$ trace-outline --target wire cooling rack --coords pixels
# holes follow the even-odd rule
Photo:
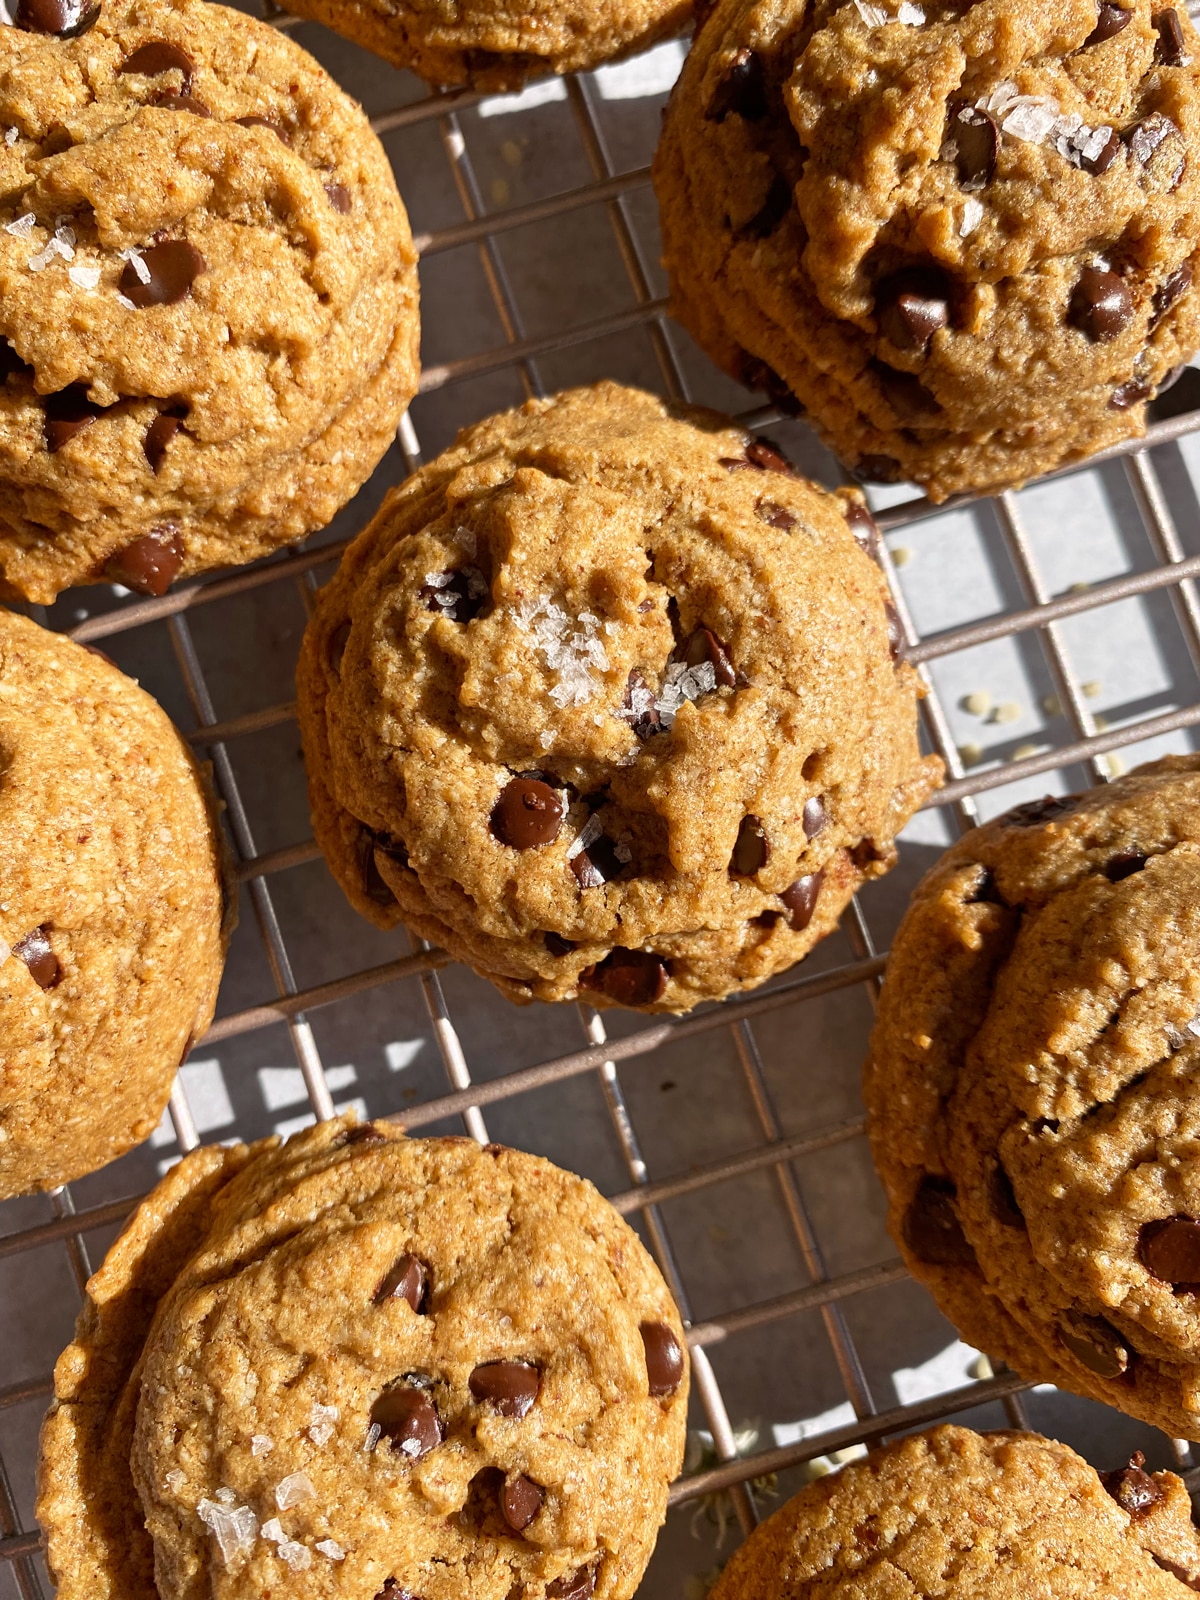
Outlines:
[[[393,451],[354,505],[307,548],[146,601],[108,590],[80,590],[30,614],[104,648],[157,695],[214,767],[239,861],[243,908],[215,1024],[180,1072],[164,1123],[147,1147],[68,1189],[0,1206],[0,1600],[43,1600],[50,1587],[32,1514],[36,1429],[88,1275],[132,1206],[169,1162],[202,1140],[288,1132],[349,1103],[418,1131],[460,1130],[538,1150],[594,1179],[651,1244],[689,1324],[695,1395],[690,1460],[641,1595],[698,1595],[736,1537],[807,1477],[883,1436],[954,1415],[980,1426],[1041,1426],[1110,1465],[1134,1448],[1189,1473],[1189,1447],[1082,1400],[1026,1385],[961,1345],[895,1257],[865,1146],[857,1077],[888,940],[915,879],[958,831],[1028,796],[1107,779],[1127,760],[1188,748],[1200,719],[1200,374],[1190,370],[1159,406],[1147,440],[1017,493],[934,508],[903,488],[883,492],[884,566],[925,684],[924,735],[948,765],[948,784],[906,832],[899,869],[852,904],[840,928],[801,968],[753,994],[668,1022],[571,1007],[514,1009],[438,950],[359,923],[328,876],[309,834],[290,678],[311,594],[390,485],[449,442],[458,426],[525,397],[607,375],[738,412],[749,426],[770,428],[809,472],[836,483],[837,466],[812,438],[721,378],[667,318],[648,168],[663,99],[684,55],[679,43],[585,77],[537,84],[518,97],[435,94],[315,26],[272,11],[366,106],[392,157],[421,247],[425,367],[420,392]]]

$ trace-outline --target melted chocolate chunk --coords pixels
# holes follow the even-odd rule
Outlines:
[[[352,211],[352,196],[349,188],[338,182],[332,182],[324,185],[325,192],[333,209],[340,214],[346,215]]]
[[[647,1374],[650,1396],[662,1398],[675,1393],[682,1381],[684,1370],[684,1355],[678,1339],[669,1326],[655,1322],[642,1322],[639,1327],[645,1351]]]
[[[739,230],[743,237],[761,239],[769,237],[783,220],[791,208],[793,193],[791,186],[783,176],[777,173],[772,178],[766,198],[760,208]]]
[[[142,267],[150,274],[148,281],[143,282],[131,261],[126,263],[119,282],[119,291],[139,309],[178,303],[188,295],[196,278],[206,271],[206,263],[200,252],[186,239],[170,239],[154,244],[139,252]]]
[[[682,658],[687,666],[694,667],[706,662],[713,665],[717,686],[732,687],[736,685],[736,674],[726,644],[710,629],[702,625],[693,631],[682,648]]]
[[[414,1312],[420,1314],[428,1303],[429,1287],[428,1269],[419,1258],[409,1253],[402,1254],[382,1280],[373,1297],[376,1304],[381,1304],[390,1299],[404,1299]]]
[[[149,532],[109,558],[104,569],[106,575],[113,581],[142,594],[159,597],[165,594],[179,571],[185,557],[185,549],[178,527],[172,523],[165,523]]]
[[[99,19],[101,7],[97,0],[18,0],[13,24],[20,29],[66,39],[75,38],[89,31]]]
[[[596,888],[619,877],[627,864],[618,857],[616,843],[606,835],[602,835],[570,859],[570,863],[573,873],[582,888]]]
[[[1060,797],[1046,795],[1042,799],[1025,802],[1004,813],[998,820],[1007,825],[1025,827],[1044,823],[1072,811],[1079,795]]]
[[[212,114],[210,108],[198,99],[187,93],[178,94],[168,91],[157,93],[152,103],[156,108],[199,116],[205,118],[211,118]]]
[[[760,819],[753,815],[747,815],[742,818],[728,870],[731,875],[752,877],[765,866],[770,856],[770,844]]]
[[[966,192],[982,191],[994,178],[1000,144],[999,128],[993,116],[987,111],[969,104],[959,104],[952,108],[943,146],[943,159],[953,159],[960,186]]]
[[[54,453],[90,425],[102,414],[103,408],[88,398],[86,384],[76,382],[59,391],[42,397],[44,416],[44,437],[48,451]]]
[[[1109,399],[1109,408],[1119,411],[1127,410],[1151,398],[1155,392],[1154,387],[1149,383],[1135,379],[1131,379],[1116,388]]]
[[[883,454],[868,454],[859,458],[854,470],[856,476],[863,482],[889,484],[900,482],[903,477],[903,468],[900,462],[894,458]]]
[[[1176,188],[1184,173],[1187,157],[1181,134],[1176,124],[1166,115],[1155,112],[1123,132],[1122,138],[1129,151],[1130,158],[1149,171],[1152,184],[1156,189],[1170,191]],[[1168,141],[1174,141],[1173,152],[1168,147]],[[1160,151],[1164,151],[1162,160],[1157,159]]]
[[[1125,9],[1109,0],[1102,0],[1097,9],[1097,23],[1090,35],[1085,40],[1082,48],[1088,48],[1111,39],[1124,29],[1132,19],[1132,11]]]
[[[590,1568],[584,1567],[553,1581],[545,1590],[546,1600],[586,1600],[593,1594],[595,1586],[595,1575]]]
[[[364,893],[374,903],[383,907],[392,907],[397,903],[394,892],[382,875],[375,858],[376,848],[383,848],[379,838],[371,829],[363,827],[359,834],[357,850],[357,864]],[[345,625],[348,637],[349,624]]]
[[[50,924],[41,924],[12,946],[12,954],[24,963],[33,979],[43,991],[47,991],[56,986],[61,976],[60,964],[50,944],[49,938]]]
[[[1111,1471],[1101,1472],[1099,1476],[1105,1489],[1134,1521],[1143,1517],[1158,1503],[1164,1499],[1164,1492],[1150,1473],[1144,1472],[1145,1456],[1138,1450],[1130,1458],[1127,1466]]]
[[[926,350],[934,334],[948,325],[950,313],[950,284],[944,273],[933,267],[915,267],[902,270],[880,283],[877,290],[875,308],[881,332],[898,349],[914,353]]]
[[[557,958],[563,957],[574,951],[577,947],[576,943],[561,936],[553,931],[546,931],[543,935],[543,943],[548,953]]]
[[[1175,306],[1191,286],[1193,279],[1193,270],[1190,264],[1186,263],[1166,278],[1162,284],[1155,292],[1152,299],[1152,309],[1151,332],[1155,329]]]
[[[779,897],[787,911],[789,924],[793,931],[802,931],[808,927],[815,912],[824,875],[824,869],[814,874],[803,876],[790,885]]]
[[[161,468],[168,446],[180,427],[187,414],[186,408],[175,408],[162,412],[151,422],[143,439],[143,450],[151,469],[157,474]]]
[[[1103,870],[1110,882],[1117,883],[1141,871],[1149,859],[1147,855],[1135,850],[1129,850],[1116,855],[1109,860]]]
[[[490,1404],[501,1416],[520,1419],[527,1415],[537,1398],[540,1389],[541,1377],[538,1368],[529,1362],[498,1360],[476,1366],[469,1377],[470,1392],[477,1401]]]
[[[10,377],[21,377],[31,380],[35,377],[35,370],[22,360],[12,346],[5,339],[0,339],[0,384],[5,384]]]
[[[441,573],[438,583],[426,583],[419,592],[429,611],[439,612],[454,622],[468,623],[478,616],[489,598],[488,586],[480,570],[473,567]]]
[[[797,516],[786,508],[773,501],[766,500],[759,502],[756,508],[756,516],[767,525],[783,531],[789,531],[796,526]]]
[[[879,382],[885,399],[900,420],[906,422],[916,422],[940,412],[941,406],[935,397],[915,375],[895,369],[873,358],[868,367]]]
[[[190,92],[195,71],[195,65],[192,57],[178,45],[164,40],[152,40],[143,44],[126,57],[119,70],[122,73],[133,73],[156,76],[175,69],[182,73],[182,92],[185,96]]]
[[[976,1255],[964,1233],[953,1204],[955,1186],[947,1179],[927,1174],[921,1181],[903,1219],[902,1230],[904,1242],[918,1260],[926,1264],[944,1266],[976,1266]]]
[[[821,832],[827,822],[827,813],[821,797],[811,797],[805,804],[802,815],[802,823],[806,837],[811,839]]]
[[[899,659],[908,643],[903,625],[896,609],[891,600],[886,600],[885,606],[888,634],[889,652],[894,663]]]
[[[853,537],[860,548],[874,559],[878,558],[880,543],[880,535],[878,525],[868,508],[859,502],[850,502],[844,506],[844,515]]]
[[[1091,1372],[1104,1379],[1114,1379],[1124,1375],[1130,1363],[1130,1353],[1116,1329],[1103,1318],[1070,1312],[1064,1314],[1059,1326],[1059,1338],[1064,1347]]]
[[[1134,314],[1133,300],[1128,288],[1117,273],[1088,266],[1083,270],[1072,297],[1069,310],[1069,321],[1094,342],[1108,342],[1115,339],[1129,326]]]
[[[1026,1225],[1024,1217],[1017,1202],[1012,1181],[1004,1167],[997,1161],[992,1169],[989,1184],[989,1199],[992,1212],[998,1221],[1006,1227],[1024,1229]]]
[[[505,1522],[515,1532],[521,1532],[530,1525],[541,1510],[544,1500],[544,1490],[529,1477],[522,1474],[505,1483],[500,1496],[500,1508]]]
[[[708,120],[722,124],[731,113],[748,121],[759,121],[766,117],[768,110],[765,76],[761,57],[748,49],[742,49],[735,56],[720,83],[705,114]]]
[[[387,1142],[385,1135],[370,1122],[358,1124],[346,1131],[340,1141],[343,1146],[352,1146],[362,1144],[371,1144]]]
[[[668,961],[654,952],[615,947],[601,962],[581,974],[580,982],[583,987],[601,992],[620,1005],[633,1006],[652,1004],[661,998],[665,990],[670,970]]]
[[[1154,55],[1155,61],[1161,65],[1175,67],[1186,64],[1187,56],[1183,31],[1178,12],[1173,8],[1167,8],[1152,16],[1152,24],[1158,34]]]
[[[544,846],[553,843],[558,836],[566,810],[566,802],[563,791],[536,777],[524,776],[512,779],[502,791],[491,812],[489,825],[492,835],[502,844],[521,850]]]
[[[443,1430],[433,1399],[420,1388],[399,1386],[384,1391],[377,1399],[370,1412],[370,1423],[380,1427],[382,1436],[387,1438],[392,1447],[412,1460],[422,1457],[443,1441]]]
[[[1137,1254],[1142,1265],[1156,1278],[1171,1285],[1178,1292],[1200,1293],[1200,1222],[1190,1217],[1182,1215],[1144,1224],[1139,1231]]]
[[[237,124],[246,127],[262,127],[273,132],[285,146],[290,147],[292,143],[292,137],[289,131],[277,122],[269,118],[255,114],[251,114],[234,119]]]
[[[1092,176],[1101,176],[1110,168],[1122,149],[1122,140],[1115,130],[1110,131],[1104,143],[1094,155],[1080,155],[1080,167]]]

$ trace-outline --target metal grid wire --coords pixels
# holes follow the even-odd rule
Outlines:
[[[786,1008],[800,1035],[812,1004],[860,986],[873,1002],[886,959],[873,936],[869,904],[853,903],[841,929],[852,959],[808,965],[763,990],[679,1020],[610,1019],[578,1006],[578,1045],[541,1060],[536,1010],[522,1035],[523,1060],[498,1075],[473,1082],[469,1049],[441,978],[450,958],[420,941],[405,954],[317,983],[300,983],[277,904],[280,883],[319,856],[313,840],[260,850],[239,773],[238,748],[293,724],[295,704],[286,700],[222,719],[194,633],[207,611],[288,587],[305,605],[348,541],[337,539],[182,588],[160,599],[122,600],[68,627],[80,643],[167,636],[194,728],[189,738],[212,761],[237,853],[243,924],[254,925],[263,962],[253,972],[267,986],[255,1001],[222,1011],[200,1050],[283,1027],[315,1117],[334,1115],[336,1087],[310,1018],[391,985],[418,985],[447,1088],[401,1108],[387,1106],[410,1130],[456,1125],[486,1141],[488,1108],[522,1107],[524,1097],[591,1077],[612,1128],[627,1182],[611,1203],[642,1228],[688,1323],[697,1403],[715,1462],[674,1485],[673,1505],[728,1494],[743,1532],[755,1525],[771,1475],[885,1435],[988,1406],[1002,1407],[1010,1426],[1026,1426],[1026,1384],[1004,1371],[904,1404],[880,1406],[854,1328],[854,1303],[906,1277],[897,1258],[832,1272],[803,1182],[804,1161],[862,1141],[861,1115],[789,1135],[755,1025]],[[1112,752],[1173,734],[1177,748],[1200,719],[1200,699],[1164,710],[1142,707],[1111,728],[1091,711],[1064,623],[1162,590],[1192,669],[1200,672],[1200,554],[1187,555],[1162,474],[1179,442],[1200,428],[1200,388],[1185,388],[1174,415],[1159,415],[1144,443],[1121,446],[1100,459],[1120,474],[1151,560],[1138,570],[1055,593],[1040,569],[1030,496],[1007,493],[976,507],[1004,552],[1016,583],[993,616],[921,634],[889,549],[882,556],[914,661],[930,691],[922,709],[928,742],[946,761],[949,782],[932,801],[959,831],[976,824],[980,796],[1051,773],[1100,782],[1110,775]],[[648,166],[625,167],[613,156],[593,77],[566,80],[566,103],[587,175],[584,183],[525,203],[490,211],[462,121],[483,98],[467,91],[422,97],[372,117],[381,138],[414,137],[439,145],[462,218],[418,234],[426,290],[441,256],[473,250],[501,339],[425,367],[422,398],[461,386],[456,421],[554,386],[546,375],[562,352],[636,334],[653,359],[658,387],[674,399],[698,400],[696,366],[654,289],[658,271],[632,206],[648,190]],[[679,1264],[668,1221],[669,1204],[752,1175],[767,1174],[808,1282],[714,1314],[694,1315],[689,1273]],[[702,1056],[723,1039],[730,1048],[756,1134],[745,1146],[662,1177],[652,1172],[620,1068],[685,1044]],[[812,1313],[853,1416],[788,1443],[744,1449],[709,1352]],[[954,714],[939,683],[938,666],[990,644],[1038,640],[1064,736],[1045,748],[975,769],[966,765],[953,735]],[[504,247],[523,230],[554,225],[562,238],[588,212],[604,218],[626,279],[623,307],[529,334]],[[0,1259],[31,1263],[20,1284],[23,1306],[36,1307],[48,1247],[59,1250],[81,1295],[96,1251],[131,1210],[130,1194],[78,1206],[66,1187],[41,1203],[40,1220],[0,1207]],[[7,1571],[21,1600],[41,1600],[47,1590],[37,1531],[17,1507],[29,1499],[30,1451],[17,1460],[0,1452],[0,1581]],[[939,508],[908,498],[878,512],[891,548],[900,529],[914,539],[970,502]],[[52,1389],[49,1370],[0,1388],[0,1414],[44,1404]],[[181,1076],[168,1111],[179,1152],[196,1147],[201,1135]],[[420,399],[400,429],[395,476],[420,464]],[[742,415],[749,427],[776,426],[781,418],[763,408]],[[1189,1471],[1187,1443],[1172,1440],[1166,1458]],[[58,627],[71,621],[62,607],[34,614]],[[273,10],[268,19],[290,31],[297,20]],[[499,376],[511,385],[501,392],[483,383]]]

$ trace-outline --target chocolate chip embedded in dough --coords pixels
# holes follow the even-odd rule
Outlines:
[[[559,834],[566,811],[566,801],[563,791],[537,778],[519,777],[512,779],[501,792],[492,809],[489,824],[491,833],[500,843],[519,850],[541,847],[553,843]]]
[[[12,954],[24,963],[34,981],[44,992],[52,989],[60,981],[61,967],[49,941],[50,924],[41,924],[12,945]]]
[[[348,187],[338,182],[331,182],[324,185],[325,192],[333,209],[340,214],[346,215],[352,211],[352,194]]]
[[[64,39],[73,39],[89,31],[99,19],[102,7],[97,0],[18,0],[13,20],[15,28]]]
[[[903,1219],[902,1230],[904,1242],[921,1263],[943,1266],[977,1266],[975,1252],[966,1237],[953,1204],[955,1186],[947,1179],[928,1174],[921,1179]]]
[[[816,873],[803,876],[783,891],[779,898],[787,909],[789,924],[793,931],[802,931],[808,927],[815,912],[824,875],[824,869]]]
[[[378,1305],[390,1299],[401,1299],[406,1301],[415,1313],[420,1313],[428,1298],[429,1280],[428,1269],[418,1257],[410,1253],[405,1253],[399,1257],[380,1283],[373,1298]]]
[[[599,991],[620,1005],[635,1006],[652,1004],[663,996],[669,976],[669,963],[655,952],[616,947],[598,964],[581,975],[580,982],[583,987]]]
[[[413,1460],[419,1459],[443,1441],[444,1431],[433,1400],[423,1389],[400,1385],[384,1391],[373,1404],[370,1414],[370,1423],[378,1427],[394,1449]]]
[[[606,835],[601,835],[584,849],[576,853],[570,860],[572,871],[582,888],[596,888],[619,877],[628,863],[618,856],[616,843]]]
[[[878,381],[885,399],[901,422],[917,422],[939,413],[942,408],[935,396],[915,375],[895,369],[880,361],[872,359],[868,369]]]
[[[751,50],[743,48],[736,54],[719,83],[705,114],[707,120],[723,123],[732,113],[747,121],[759,121],[766,117],[768,110],[765,76],[761,57]]]
[[[1110,882],[1117,883],[1141,871],[1149,860],[1149,856],[1137,850],[1122,851],[1108,860],[1103,870]]]
[[[143,439],[143,451],[152,470],[157,474],[161,468],[167,449],[187,414],[184,408],[163,411],[151,422]]]
[[[1000,131],[994,117],[984,109],[968,104],[957,104],[951,108],[943,146],[943,157],[954,160],[960,187],[967,193],[983,191],[994,179],[1000,143]]]
[[[107,578],[139,593],[159,597],[165,594],[182,566],[185,549],[178,527],[172,523],[167,523],[153,529],[109,558],[104,569]]]
[[[1155,292],[1152,298],[1152,314],[1150,332],[1156,328],[1182,298],[1191,286],[1193,279],[1193,270],[1190,263],[1185,263],[1169,275]]]
[[[118,71],[123,74],[134,73],[149,76],[157,76],[172,70],[178,70],[182,76],[181,90],[185,96],[190,92],[195,72],[195,64],[192,57],[178,45],[166,40],[156,39],[148,41],[137,48],[124,60]]]
[[[1152,24],[1158,35],[1155,47],[1155,61],[1161,65],[1173,67],[1182,66],[1188,62],[1184,35],[1178,12],[1173,8],[1167,8],[1152,16]]]
[[[41,402],[44,414],[44,436],[48,452],[55,453],[95,421],[103,412],[103,408],[88,398],[86,384],[74,383],[57,392],[43,396]]]
[[[1069,321],[1094,342],[1109,342],[1117,338],[1133,321],[1134,307],[1130,290],[1118,274],[1095,267],[1087,267],[1082,272],[1072,296],[1069,311]]]
[[[138,251],[141,267],[150,274],[148,281],[144,281],[132,261],[126,263],[119,282],[120,291],[136,308],[141,309],[178,303],[188,296],[196,279],[207,270],[203,255],[187,239],[167,239]]]
[[[1108,0],[1102,0],[1097,9],[1097,21],[1093,30],[1085,40],[1082,48],[1088,48],[1107,41],[1122,31],[1132,19],[1133,12]]]
[[[501,1512],[506,1523],[514,1532],[521,1532],[530,1525],[539,1513],[544,1502],[544,1491],[538,1484],[528,1477],[522,1474],[505,1483],[500,1496]]]
[[[1145,1457],[1141,1451],[1135,1451],[1127,1465],[1119,1469],[1098,1473],[1104,1488],[1135,1522],[1145,1516],[1154,1506],[1165,1498],[1164,1492],[1152,1475],[1144,1471]]]
[[[1155,392],[1154,386],[1142,380],[1132,379],[1116,387],[1109,400],[1109,408],[1118,411],[1127,410],[1151,398]]]
[[[852,501],[844,506],[844,516],[856,543],[872,558],[877,559],[881,543],[878,525],[868,508],[860,502]]]
[[[1060,1320],[1058,1331],[1061,1343],[1087,1369],[1103,1379],[1114,1379],[1123,1375],[1128,1369],[1131,1357],[1130,1352],[1116,1329],[1103,1318],[1076,1312],[1066,1312]]]
[[[1138,1259],[1152,1275],[1180,1292],[1200,1292],[1200,1222],[1186,1215],[1148,1222],[1140,1228],[1137,1251]]]
[[[881,332],[898,349],[913,353],[926,351],[935,333],[949,324],[951,292],[949,281],[938,269],[930,267],[905,268],[881,282],[876,291],[875,309]]]
[[[546,1600],[587,1600],[595,1591],[595,1574],[590,1568],[584,1567],[553,1581],[545,1590]]]
[[[262,127],[274,133],[277,137],[286,147],[290,147],[292,143],[292,136],[288,129],[272,119],[261,115],[251,114],[233,119],[237,124],[244,127]]]
[[[728,871],[735,876],[751,877],[758,873],[768,862],[770,855],[770,844],[765,830],[759,818],[753,815],[747,815],[742,818]]]
[[[543,935],[543,943],[548,953],[556,958],[561,958],[573,952],[577,947],[575,942],[565,938],[553,931],[546,931]]]
[[[826,811],[822,798],[813,796],[805,804],[802,815],[802,823],[806,837],[811,839],[821,832],[828,820]]]
[[[170,91],[162,91],[155,96],[152,104],[155,108],[185,113],[211,119],[212,113],[209,107],[197,98],[189,94],[176,94]]]
[[[469,1387],[472,1395],[477,1401],[487,1403],[502,1416],[520,1419],[527,1415],[536,1400],[540,1390],[541,1376],[537,1367],[525,1361],[498,1360],[477,1365],[469,1377]]]
[[[1108,171],[1124,146],[1120,136],[1114,129],[1110,129],[1108,135],[1103,144],[1094,154],[1089,155],[1079,154],[1080,167],[1091,176],[1101,176]]]
[[[680,1343],[672,1329],[664,1323],[645,1321],[638,1326],[644,1345],[649,1390],[651,1397],[662,1398],[676,1392],[682,1380],[684,1371],[684,1357]]]
[[[759,502],[756,508],[756,515],[764,523],[781,531],[789,531],[796,526],[797,518],[793,512],[773,501],[765,500]]]
[[[762,470],[778,472],[797,479],[801,475],[793,464],[773,441],[764,437],[755,437],[747,444],[745,453],[747,461],[753,466]]]
[[[711,664],[714,670],[717,685],[731,687],[736,685],[736,673],[727,646],[711,629],[702,625],[694,630],[683,646],[682,657],[687,666],[693,667],[706,663]]]

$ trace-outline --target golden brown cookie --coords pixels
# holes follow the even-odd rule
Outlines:
[[[941,764],[917,751],[917,675],[896,657],[900,634],[881,573],[864,549],[876,536],[865,506],[848,491],[834,496],[801,479],[774,447],[713,413],[676,411],[651,396],[607,383],[528,405],[480,424],[391,495],[320,596],[301,652],[299,703],[316,837],[354,906],[385,928],[403,922],[475,967],[515,1000],[586,998],[596,1004],[675,1012],[761,982],[797,961],[833,927],[855,888],[894,862],[893,837],[939,779]]]
[[[866,1093],[873,1152],[890,1201],[890,1226],[909,1264],[970,1341],[1005,1359],[1022,1374],[1091,1395],[1181,1437],[1200,1437],[1200,1180],[1195,1154],[1200,1116],[1200,756],[1166,758],[1087,794],[1025,805],[970,833],[951,849],[920,885],[893,947],[867,1068]]]
[[[359,109],[309,56],[275,29],[233,10],[195,0],[19,0],[15,27],[0,27],[0,596],[49,601],[65,586],[108,579],[160,595],[175,577],[252,559],[325,525],[375,468],[417,386],[417,272],[408,225],[385,154]]]
[[[1033,1600],[1182,1600],[1200,1584],[1200,1539],[1192,1523],[1190,1498],[1182,1480],[1170,1472],[1146,1473],[1139,1455],[1127,1467],[1100,1475],[1069,1447],[1027,1432],[977,1433],[945,1426],[895,1442],[806,1487],[755,1531],[729,1562],[711,1593],[711,1600],[933,1600]]]
[[[492,92],[518,90],[528,78],[546,73],[582,71],[645,48],[684,29],[692,16],[692,0],[533,0],[523,5],[487,0],[300,0],[289,9],[321,22],[396,65],[409,68],[434,85],[465,85]]]
[[[437,1600],[628,1600],[641,1580],[684,1448],[688,1382],[682,1326],[663,1281],[637,1237],[589,1184],[532,1155],[462,1139],[406,1140],[394,1127],[330,1121],[292,1140],[190,1154],[141,1207],[93,1280],[74,1342],[56,1367],[56,1398],[43,1433],[38,1512],[62,1600],[191,1600],[266,1595]]]
[[[720,0],[701,29],[673,96],[655,169],[675,311],[721,367],[786,403],[793,395],[844,462],[866,480],[917,480],[933,498],[1019,482],[1145,431],[1145,404],[1200,346],[1200,298],[1191,288],[1200,250],[1200,43],[1184,9],[1149,0],[978,0]]]
[[[102,1166],[147,1137],[160,1119],[179,1062],[211,1020],[233,917],[232,884],[226,889],[215,803],[186,745],[155,702],[103,657],[0,608],[0,1197],[53,1187]]]

